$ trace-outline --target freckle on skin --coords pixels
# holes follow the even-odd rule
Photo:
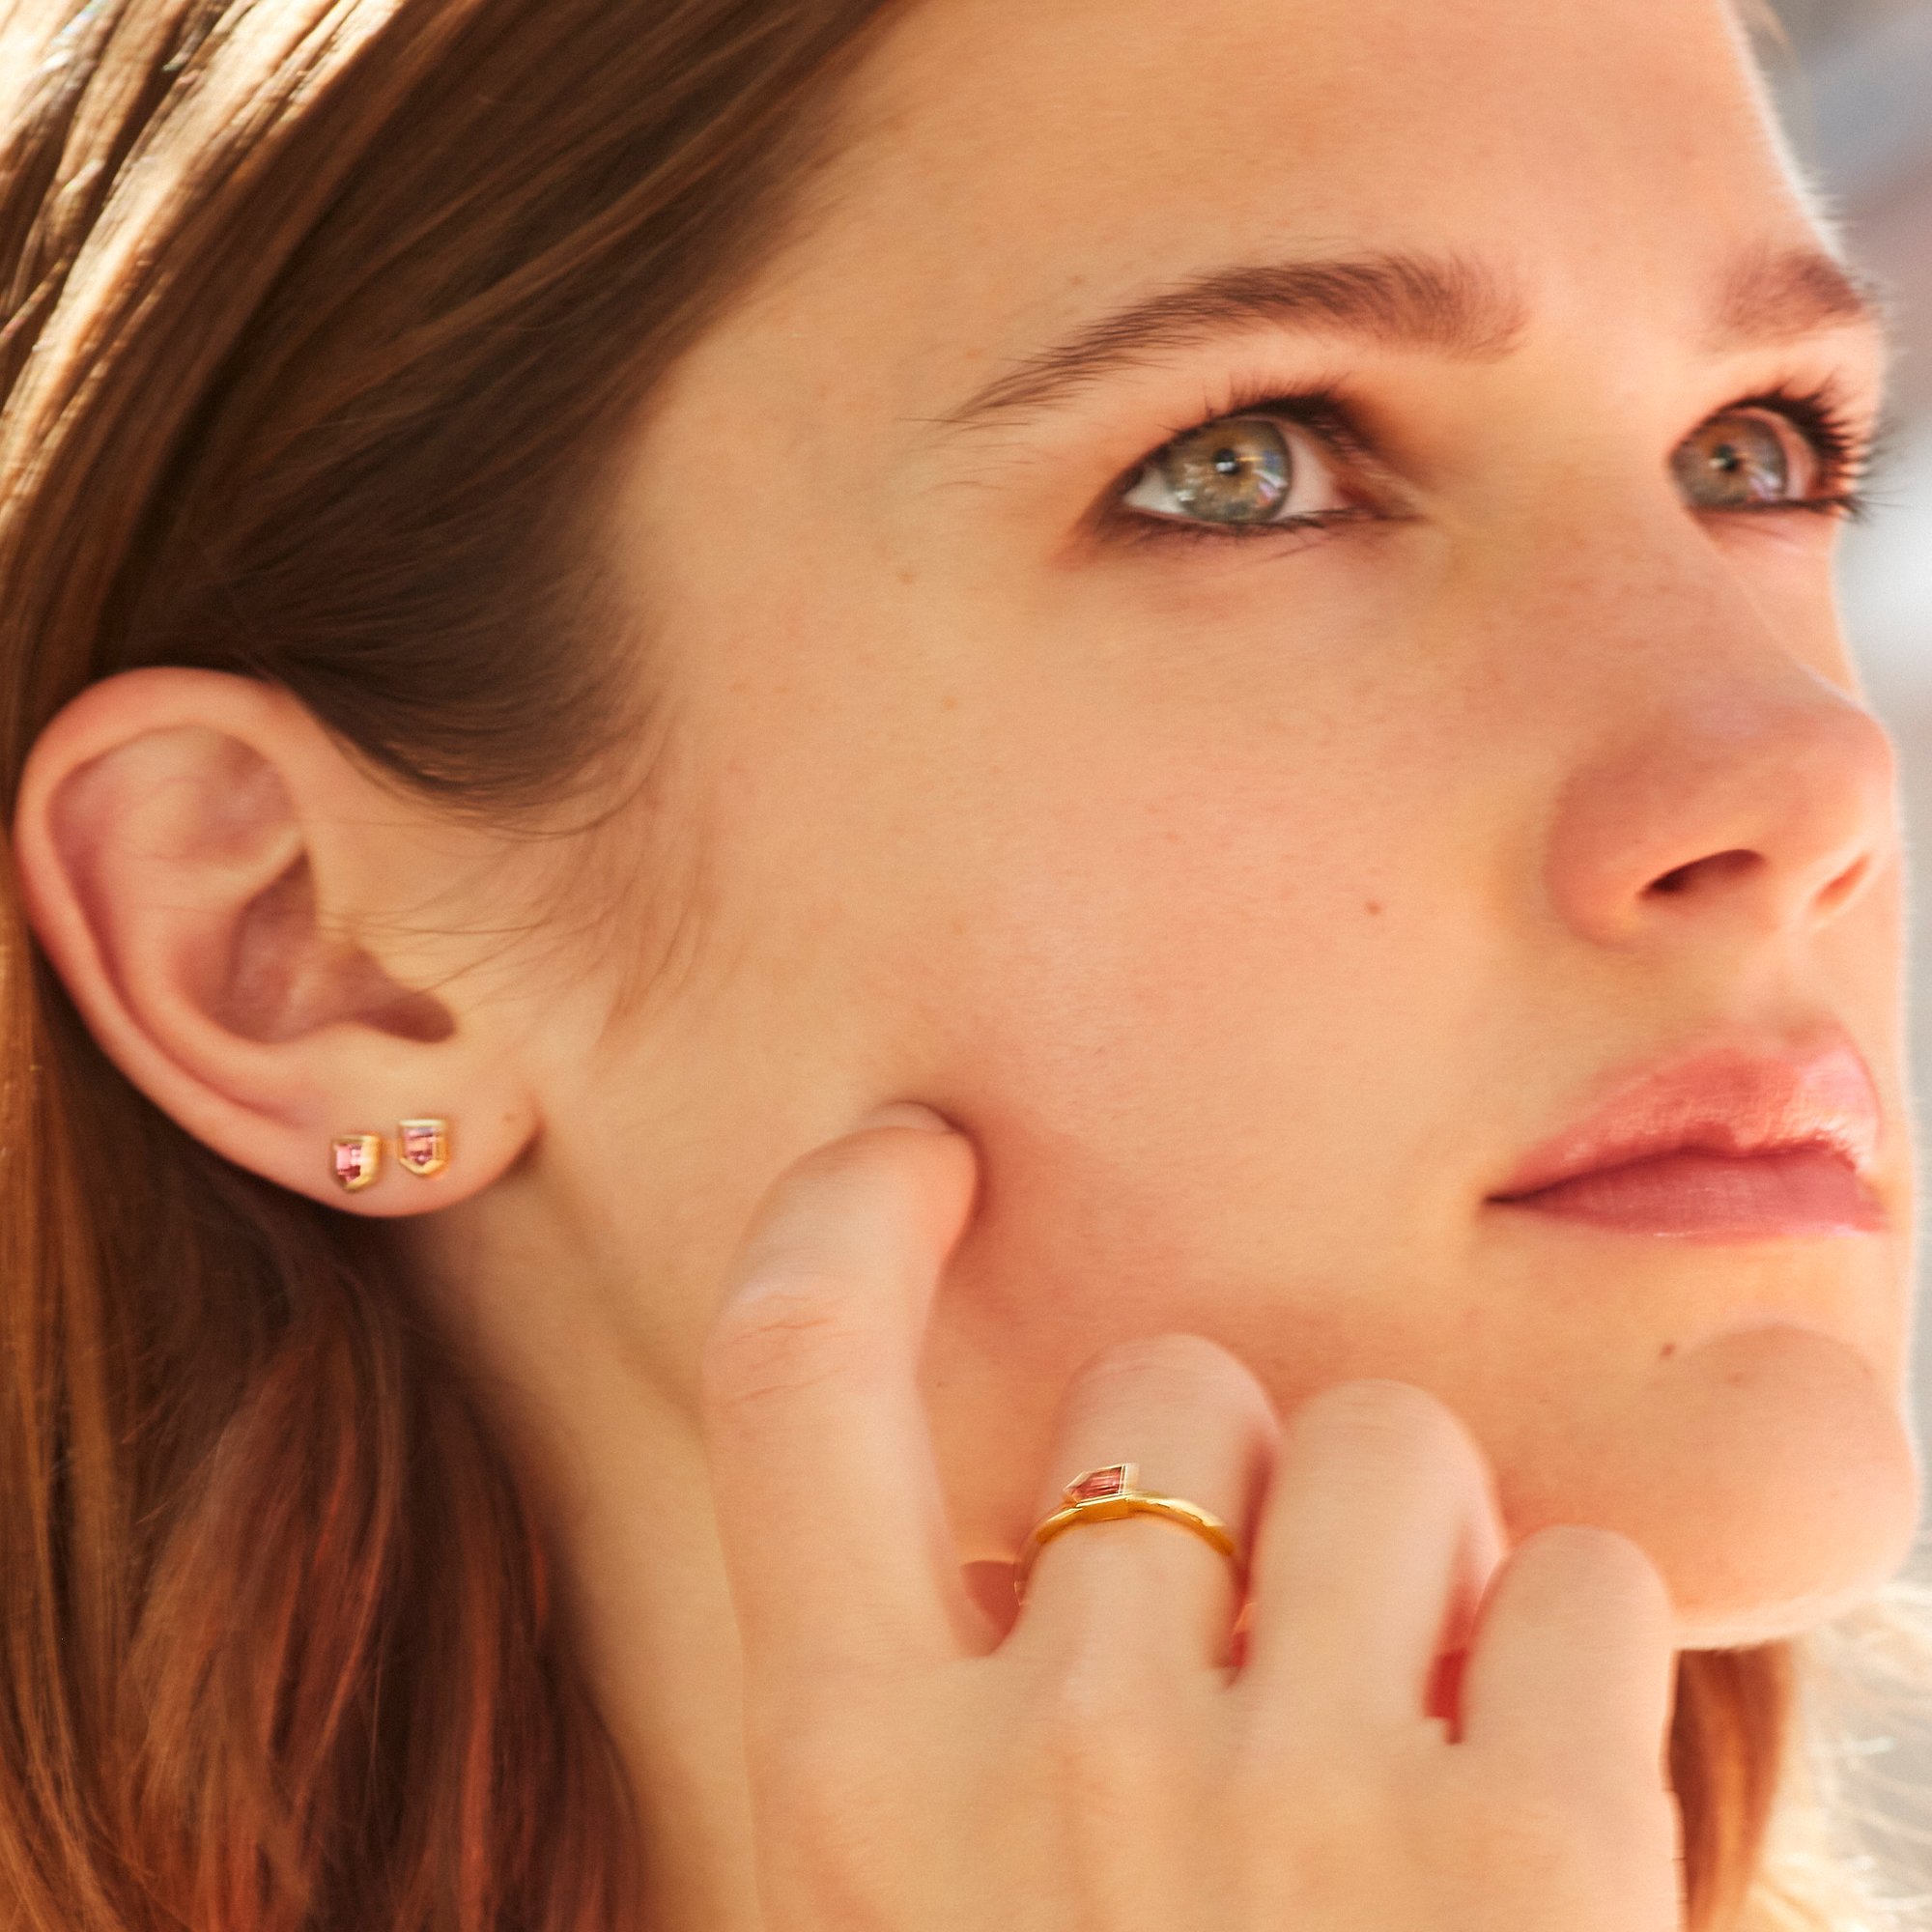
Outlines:
[[[1382,902],[1374,900],[1365,901],[1364,910],[1366,914],[1372,917],[1380,916],[1383,910]]]
[[[1668,1358],[1674,1354],[1676,1347],[1675,1342],[1666,1342],[1660,1350],[1660,1359]]]

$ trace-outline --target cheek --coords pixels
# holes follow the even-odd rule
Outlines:
[[[1096,1350],[1125,1336],[1185,1329],[1220,1342],[1252,1367],[1283,1413],[1320,1388],[1357,1375],[1393,1376],[1428,1387],[1463,1414],[1492,1456],[1513,1533],[1558,1521],[1604,1522],[1636,1538],[1663,1570],[1691,1640],[1747,1641],[1804,1626],[1826,1598],[1885,1575],[1911,1530],[1918,1490],[1896,1388],[1871,1365],[1895,1359],[1902,1330],[1901,1252],[1777,1257],[1757,1267],[1703,1251],[1612,1258],[1591,1249],[1563,1280],[1479,1233],[1484,1103],[1508,1040],[1538,1030],[1532,994],[1548,963],[1524,952],[1482,869],[1494,832],[1329,769],[1321,787],[1200,778],[1121,805],[1125,786],[1011,799],[1014,831],[949,883],[961,912],[919,1020],[927,1092],[973,1131],[985,1162],[982,1207],[949,1269],[928,1358],[928,1406],[964,1556],[1009,1556],[1053,1463],[1053,1418],[1066,1381]],[[1768,1318],[1753,1337],[1724,1334],[1747,1304]]]
[[[921,968],[908,1026],[930,1073],[997,1143],[1075,1151],[1136,1187],[1202,1203],[1261,1192],[1298,1212],[1333,1210],[1399,1095],[1379,1069],[1399,1069],[1409,1108],[1427,1095],[1436,1045],[1497,968],[1492,898],[1471,890],[1469,853],[1484,844],[1479,826],[1414,807],[1430,778],[1397,753],[1374,762],[1330,757],[1284,739],[1271,759],[1214,757],[1108,755],[1092,745],[1012,767],[1038,780],[975,801],[972,837],[944,838],[945,900],[922,915],[908,944]],[[1434,953],[1447,970],[1420,976],[1415,962]]]
[[[1219,1341],[1251,1365],[1282,1408],[1327,1382],[1406,1364],[1417,1380],[1468,1314],[1443,1263],[1440,1120],[1461,1110],[1454,1060],[1501,972],[1492,899],[1470,889],[1465,838],[1450,814],[1414,811],[1402,784],[1307,759],[1293,781],[1204,767],[1156,789],[1100,782],[988,808],[983,861],[948,883],[960,911],[915,1021],[922,1087],[973,1132],[984,1162],[980,1209],[950,1266],[931,1354],[933,1418],[963,1534],[986,1555],[1012,1547],[1050,1457],[1053,1413],[1066,1380],[1096,1349],[1124,1336],[1185,1329]]]
[[[1414,1271],[1401,1257],[1438,1219],[1443,1164],[1427,1153],[1454,1077],[1444,1053],[1493,980],[1493,955],[1472,923],[1473,895],[1441,890],[1444,870],[1383,813],[1277,794],[1264,808],[1204,783],[1198,789],[1123,811],[1095,795],[1032,814],[1028,843],[958,890],[972,914],[919,1022],[929,1092],[973,1132],[986,1161],[986,1202],[955,1273],[980,1344],[1019,1363],[1066,1371],[1111,1336],[1170,1327],[1238,1333],[1248,1358],[1291,1351],[1303,1371],[1386,1345],[1393,1282]],[[1414,960],[1434,953],[1446,969],[1419,982]]]

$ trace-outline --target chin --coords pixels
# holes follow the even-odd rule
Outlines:
[[[1737,1648],[1789,1637],[1857,1607],[1903,1565],[1913,1546],[1920,1502],[1920,1470],[1900,1400],[1863,1357],[1836,1338],[1793,1324],[1776,1322],[1719,1336],[1668,1363],[1614,1430],[1573,1436],[1541,1482],[1515,1486],[1504,1506],[1515,1535],[1556,1521],[1592,1521],[1617,1529],[1640,1545],[1659,1568],[1677,1608],[1680,1648]]]

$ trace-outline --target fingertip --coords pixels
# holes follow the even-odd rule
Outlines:
[[[1676,1616],[1666,1581],[1646,1549],[1635,1539],[1605,1524],[1558,1522],[1542,1526],[1523,1538],[1513,1554],[1518,1567],[1534,1564],[1546,1578],[1544,1588],[1596,1604],[1614,1605],[1621,1614],[1652,1630],[1675,1633]]]
[[[962,1231],[979,1196],[980,1161],[978,1149],[967,1134],[930,1105],[901,1099],[871,1110],[844,1137],[820,1152],[835,1165],[842,1165],[849,1158],[868,1167],[874,1157],[867,1136],[884,1127],[913,1128],[923,1136],[922,1142],[903,1144],[903,1157],[910,1160],[919,1146],[936,1146],[950,1151],[933,1155],[943,1168],[950,1160],[957,1170],[935,1194],[923,1187],[919,1191],[923,1208],[938,1217],[924,1236],[949,1252]]]
[[[1468,1663],[1463,1698],[1465,1723],[1471,1734],[1558,1776],[1565,1766],[1648,1764],[1670,1724],[1676,1670],[1675,1621],[1666,1583],[1639,1543],[1606,1526],[1556,1522],[1527,1533],[1513,1548],[1485,1605]]]
[[[856,1134],[886,1126],[905,1126],[935,1133],[953,1133],[958,1130],[935,1110],[922,1103],[901,1100],[888,1103],[874,1109],[860,1120],[851,1130]]]

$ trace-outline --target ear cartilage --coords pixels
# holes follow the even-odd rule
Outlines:
[[[431,1118],[398,1122],[397,1157],[400,1165],[410,1173],[425,1179],[439,1174],[448,1167],[450,1158],[449,1126],[446,1120]]]
[[[372,1185],[379,1175],[384,1144],[383,1137],[375,1134],[358,1134],[334,1138],[331,1144],[334,1178],[345,1191],[353,1193]]]

